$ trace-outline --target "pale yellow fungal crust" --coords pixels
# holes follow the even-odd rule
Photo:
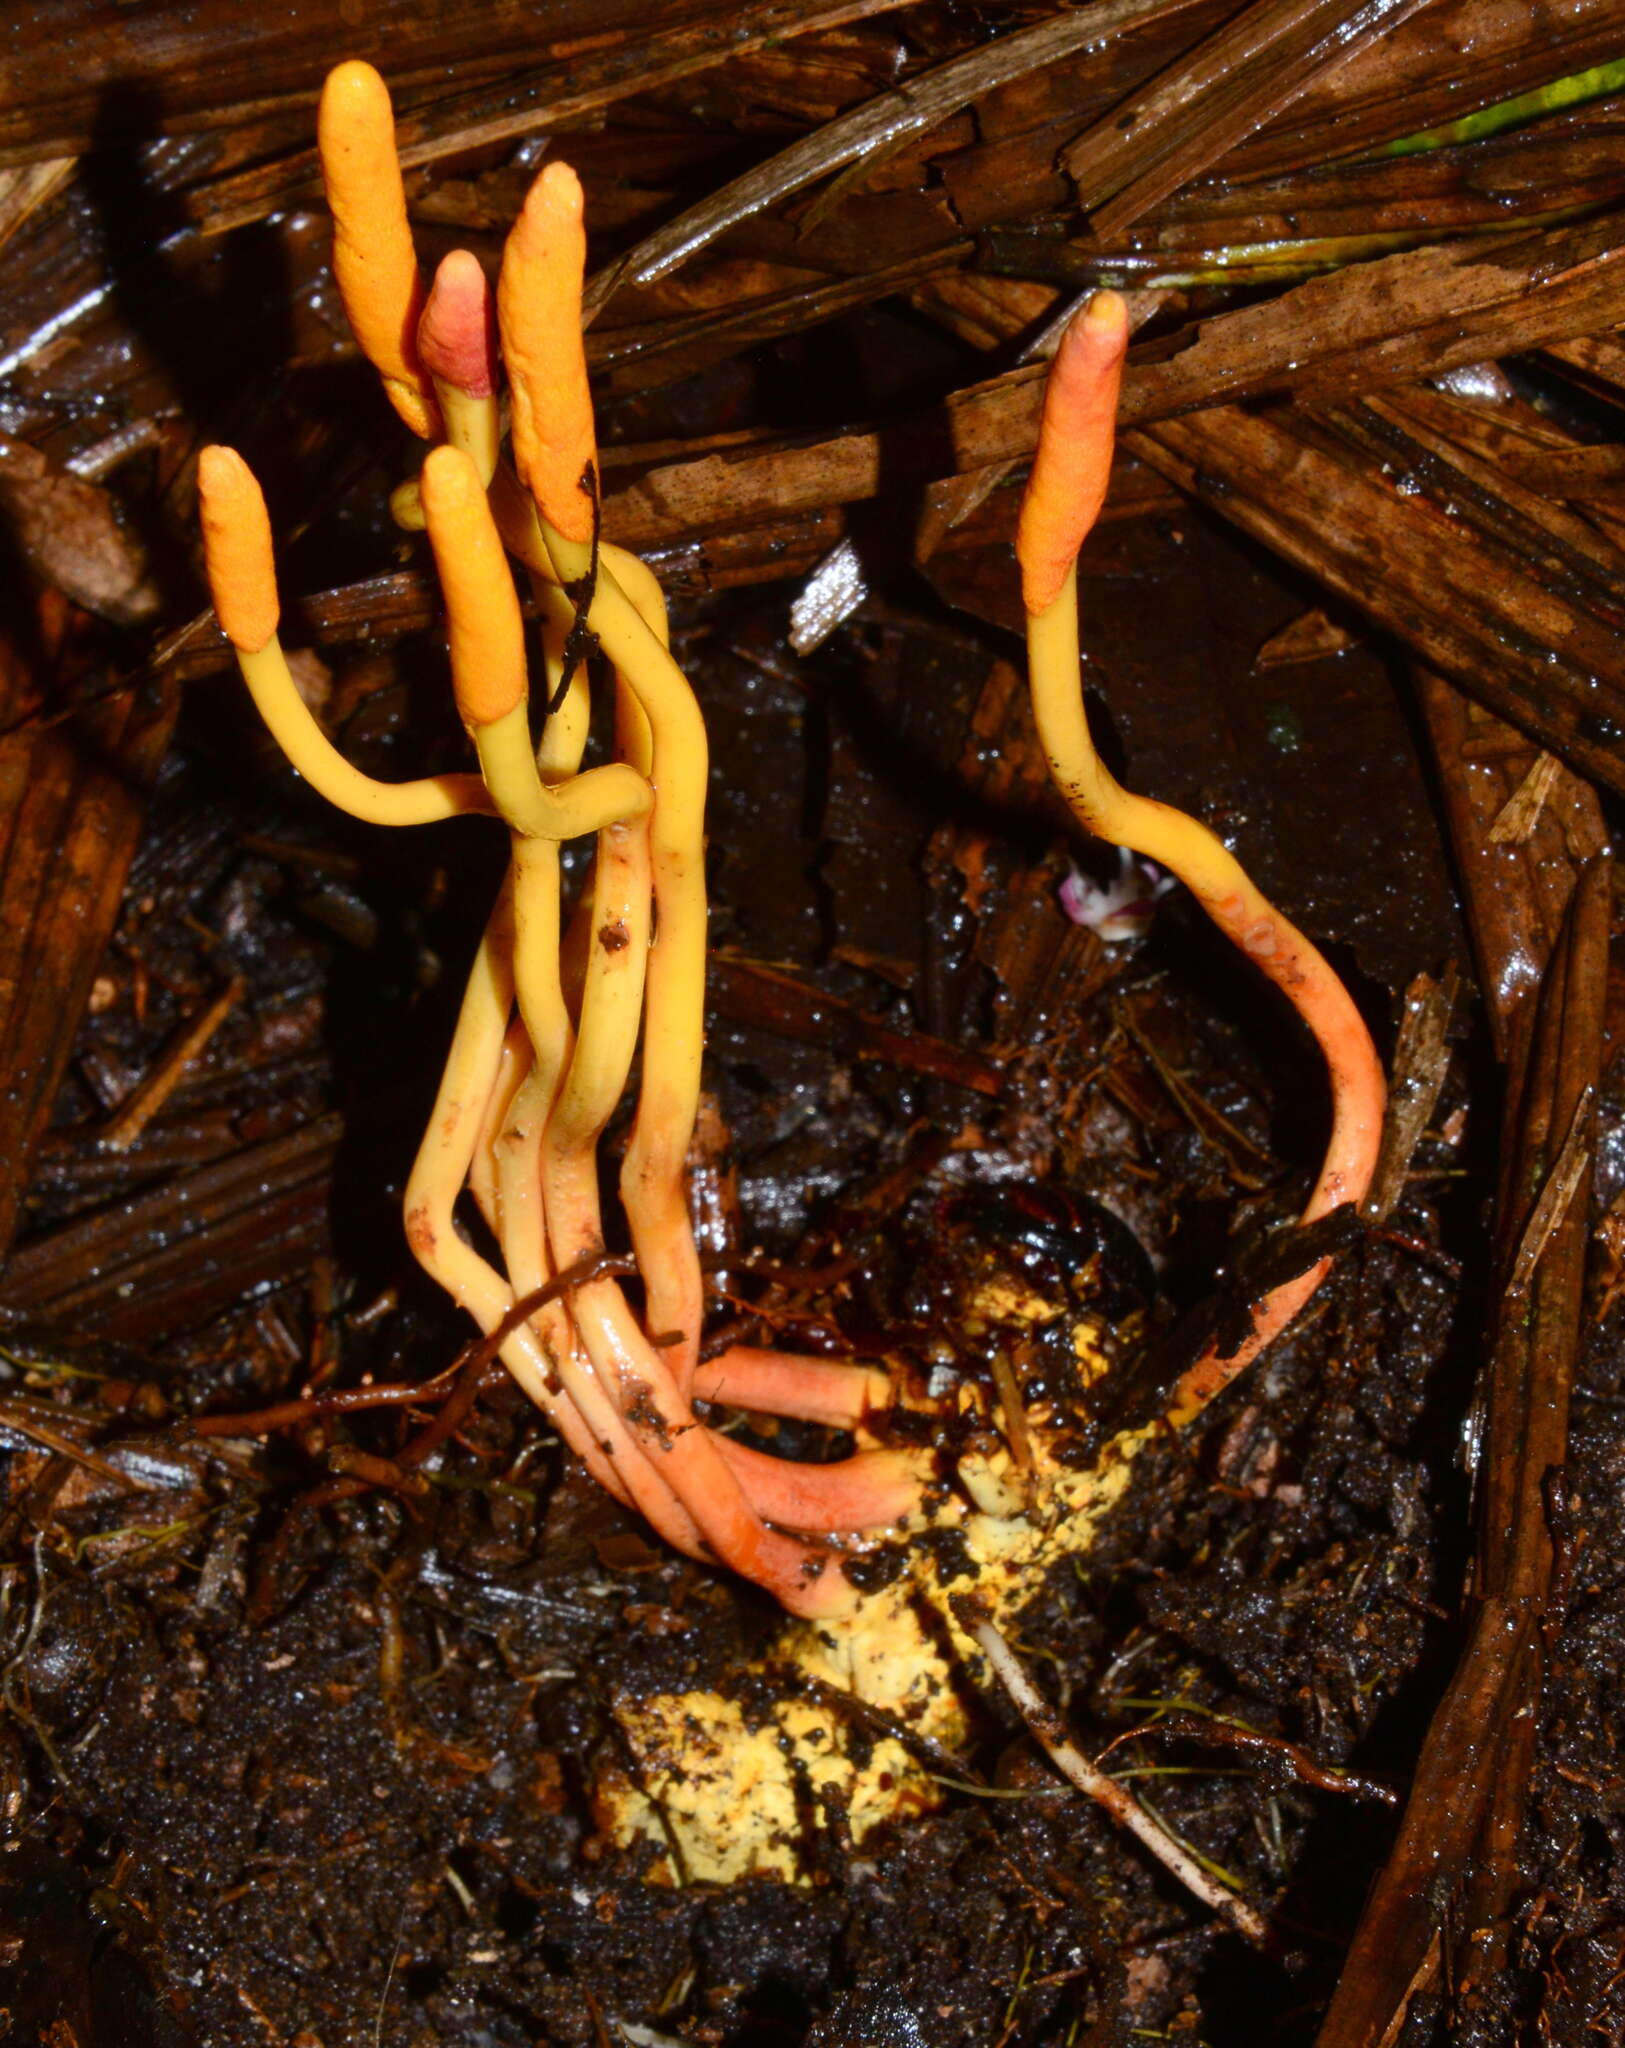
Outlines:
[[[280,617],[270,523],[261,488],[241,456],[228,446],[206,446],[199,457],[198,484],[207,578],[222,631],[240,653],[257,653],[276,635]]]
[[[940,1805],[945,1791],[917,1752],[893,1737],[854,1739],[855,1722],[825,1700],[797,1696],[797,1682],[813,1681],[893,1717],[924,1743],[952,1753],[971,1733],[964,1703],[967,1677],[982,1670],[983,1656],[951,1613],[949,1593],[974,1591],[1006,1629],[1054,1565],[1088,1552],[1101,1521],[1120,1498],[1151,1428],[1120,1434],[1085,1471],[1061,1459],[1066,1419],[1038,1406],[1025,1413],[1032,1471],[1019,1474],[1005,1442],[962,1459],[954,1483],[893,1533],[906,1550],[905,1570],[895,1582],[865,1596],[848,1617],[789,1623],[737,1688],[754,1702],[771,1684],[778,1697],[762,1719],[746,1714],[733,1690],[621,1698],[613,1710],[633,1768],[611,1761],[594,1786],[595,1815],[605,1836],[622,1848],[646,1843],[658,1852],[650,1873],[657,1881],[731,1883],[760,1874],[805,1884],[819,1868],[817,1837],[839,1814],[859,1847],[874,1831]],[[1019,1327],[1057,1319],[1060,1305],[1001,1279],[975,1305],[985,1319]],[[1085,1381],[1107,1370],[1098,1327],[1082,1317],[1071,1334]],[[998,1405],[986,1388],[962,1384],[959,1400],[989,1441],[998,1427]],[[965,1570],[945,1580],[935,1560],[945,1552],[919,1539],[953,1532]]]
[[[388,88],[373,66],[357,60],[339,65],[326,79],[318,115],[318,146],[334,227],[333,270],[345,311],[360,348],[382,377],[386,394],[404,423],[418,436],[429,439],[438,429],[437,412],[417,355],[417,330],[425,296],[410,232]]]
[[[573,169],[561,162],[546,164],[534,183],[505,247],[498,289],[499,326],[512,395],[512,437],[517,468],[543,519],[572,542],[591,544],[595,525],[596,442],[581,333],[580,304],[586,252],[581,188]]]

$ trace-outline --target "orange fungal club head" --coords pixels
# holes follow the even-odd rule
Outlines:
[[[1128,339],[1127,308],[1117,293],[1101,290],[1069,325],[1049,371],[1037,450],[1019,517],[1017,543],[1025,608],[1034,617],[1046,611],[1060,591],[1104,501],[1111,466],[1119,388]]]
[[[378,71],[362,61],[341,63],[326,79],[319,108],[318,141],[327,195],[334,222],[333,269],[345,310],[360,348],[382,377],[387,395],[406,425],[425,438],[437,428],[436,411],[417,359],[417,328],[424,295],[409,227],[388,91]]]
[[[242,653],[258,653],[277,632],[279,613],[270,525],[264,499],[257,481],[240,455],[228,446],[210,445],[200,454],[198,478],[207,575],[218,620],[229,641]]]
[[[495,304],[489,285],[477,258],[467,250],[454,250],[445,257],[437,270],[418,329],[418,349],[422,366],[440,382],[479,400],[491,396],[496,388]]]
[[[595,467],[595,439],[581,332],[581,294],[585,263],[582,193],[575,171],[561,161],[547,164],[536,179],[505,248],[498,291],[498,307],[504,357],[512,389],[512,437],[517,466],[543,517],[570,541],[591,543],[594,525],[593,491],[583,480]]]
[[[486,495],[472,460],[463,452],[443,444],[430,453],[422,470],[421,487],[424,513],[447,606],[453,681],[460,715],[469,727],[485,726],[507,715],[522,701],[526,690],[522,623],[517,594]]]

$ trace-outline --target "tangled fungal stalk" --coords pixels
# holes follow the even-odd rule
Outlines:
[[[579,322],[585,248],[580,184],[563,163],[544,168],[506,245],[496,299],[470,253],[449,255],[425,294],[411,247],[387,93],[372,67],[352,62],[332,73],[323,96],[319,138],[335,224],[335,275],[354,331],[405,423],[433,445],[401,510],[427,528],[447,607],[453,691],[481,771],[389,785],[361,774],[330,745],[299,697],[277,638],[279,612],[268,518],[256,481],[235,451],[210,447],[199,462],[205,549],[217,613],[263,716],[294,766],[331,802],[373,823],[414,825],[474,811],[498,817],[510,832],[510,869],[477,954],[431,1121],[407,1188],[406,1229],[415,1256],[489,1334],[521,1299],[603,1251],[596,1150],[642,1044],[640,1093],[620,1191],[645,1293],[641,1318],[616,1278],[584,1278],[503,1338],[503,1360],[601,1485],[688,1555],[722,1561],[804,1615],[851,1609],[857,1591],[839,1568],[843,1548],[912,1511],[924,1477],[919,1457],[870,1444],[832,1465],[804,1468],[737,1443],[699,1418],[693,1402],[748,1399],[754,1409],[859,1427],[889,1391],[883,1374],[755,1350],[699,1361],[703,1291],[682,1176],[698,1106],[703,1029],[705,728],[690,687],[668,652],[663,599],[643,564],[598,540],[597,458]],[[582,647],[600,646],[615,670],[615,759],[583,769],[589,711]],[[526,570],[542,620],[547,714],[534,741],[524,636],[509,554]],[[559,845],[589,834],[596,840],[592,880],[564,923]],[[464,1239],[453,1213],[466,1186],[501,1246],[501,1270]],[[498,377],[507,369],[514,467],[503,458]]]
[[[605,1771],[599,1820],[615,1840],[656,1842],[670,1875],[798,1874],[808,1787],[821,1814],[842,1806],[854,1836],[938,1796],[906,1743],[851,1743],[824,1694],[844,1690],[950,1745],[965,1731],[954,1668],[984,1668],[952,1601],[972,1589],[987,1625],[1011,1617],[1048,1563],[1085,1548],[1151,1429],[1121,1432],[1091,1463],[1053,1391],[965,1380],[938,1402],[886,1369],[739,1346],[702,1356],[704,1294],[683,1177],[699,1101],[705,971],[704,810],[708,745],[698,703],[670,653],[659,585],[640,560],[601,540],[596,444],[581,336],[582,194],[567,165],[545,165],[505,246],[496,294],[470,252],[448,255],[425,291],[410,238],[387,91],[371,66],[347,62],[327,80],[318,133],[335,228],[334,272],[356,338],[405,424],[430,445],[418,477],[395,494],[396,517],[427,530],[446,604],[452,688],[480,770],[385,785],[344,761],[301,700],[282,653],[269,521],[257,482],[236,452],[207,448],[199,463],[205,550],[217,613],[262,715],[294,767],[333,804],[377,825],[410,825],[479,813],[507,828],[510,865],[479,947],[404,1206],[414,1256],[500,1347],[507,1367],[597,1482],[682,1553],[720,1562],[773,1595],[792,1617],[771,1654],[781,1702],[765,1720],[715,1692],[664,1696],[616,1706],[633,1771]],[[1035,710],[1053,772],[1085,828],[1147,856],[1184,881],[1219,925],[1289,996],[1322,1046],[1333,1085],[1334,1132],[1307,1216],[1361,1197],[1374,1163],[1384,1092],[1374,1051],[1350,1000],[1320,955],[1259,894],[1232,856],[1194,819],[1121,790],[1093,752],[1080,695],[1074,562],[1104,497],[1127,324],[1121,300],[1102,292],[1070,326],[1053,369],[1019,536]],[[1256,1303],[1240,1347],[1203,1355],[1179,1383],[1167,1420],[1187,1421],[1299,1312],[1325,1272],[1324,1262]],[[641,1051],[638,1097],[618,1190],[642,1285],[641,1313],[604,1268],[597,1148]],[[711,1420],[730,1405],[849,1430],[858,1447],[832,1464],[802,1465],[739,1444]],[[1055,1324],[1075,1308],[999,1281],[972,1304],[980,1328]],[[888,1444],[884,1413],[903,1401],[953,1421],[953,1457]],[[612,757],[588,767],[588,650],[602,651],[615,675]],[[544,691],[532,693],[512,561],[524,571],[540,617]],[[1082,1318],[1064,1331],[1079,1381],[1105,1370],[1099,1331]],[[592,837],[591,878],[566,914],[559,847]],[[458,1226],[465,1193],[483,1215],[500,1257],[488,1260]],[[549,1297],[515,1324],[516,1303]]]

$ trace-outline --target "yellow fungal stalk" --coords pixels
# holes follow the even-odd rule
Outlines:
[[[703,1034],[706,935],[703,822],[709,755],[703,720],[687,683],[665,647],[663,606],[644,566],[612,549],[595,552],[591,480],[595,446],[579,309],[586,258],[580,185],[566,165],[552,165],[542,171],[505,249],[497,309],[504,355],[514,382],[514,442],[518,466],[531,494],[548,563],[561,584],[590,588],[586,617],[646,724],[658,792],[649,835],[658,942],[647,967],[643,1084],[620,1190],[645,1284],[649,1326],[676,1341],[667,1348],[677,1394],[686,1404],[698,1360],[704,1289],[687,1212],[683,1171],[698,1112]],[[527,387],[549,394],[544,415],[527,406]]]
[[[496,391],[495,307],[490,287],[477,258],[467,250],[450,251],[439,266],[418,327],[418,347],[421,364],[430,375],[449,443],[473,459],[482,485],[488,489],[500,458],[501,426]]]
[[[329,742],[299,693],[276,635],[279,613],[268,518],[260,487],[240,455],[228,448],[213,446],[203,449],[199,463],[200,510],[205,542],[205,564],[217,613],[260,714],[290,762],[317,791],[337,807],[371,823],[387,825],[430,823],[470,812],[489,812],[495,807],[479,777],[450,775],[385,785],[354,768]]]

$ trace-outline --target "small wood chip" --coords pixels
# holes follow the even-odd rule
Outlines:
[[[186,1024],[143,1081],[138,1085],[99,1139],[105,1150],[124,1152],[133,1147],[150,1121],[162,1108],[245,992],[246,983],[237,976],[203,1011]]]
[[[1518,1248],[1508,1289],[1514,1293],[1527,1289],[1553,1232],[1562,1221],[1592,1161],[1586,1138],[1595,1097],[1595,1087],[1588,1086],[1577,1104],[1558,1157],[1541,1190]]]
[[[1541,751],[1490,827],[1487,837],[1491,845],[1525,844],[1535,830],[1560,767],[1557,757],[1548,751]]]
[[[1392,1082],[1378,1162],[1362,1213],[1368,1222],[1384,1222],[1400,1200],[1415,1152],[1433,1115],[1449,1066],[1448,1027],[1460,988],[1459,970],[1452,961],[1437,982],[1426,974],[1417,975],[1408,988],[1394,1055]]]

